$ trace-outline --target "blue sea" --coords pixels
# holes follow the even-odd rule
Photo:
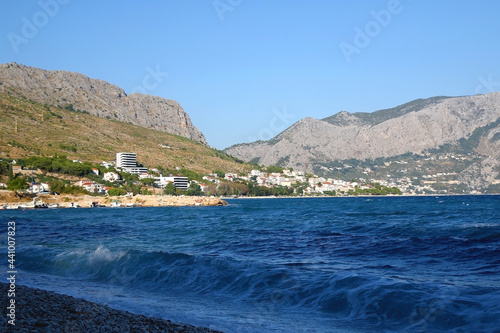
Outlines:
[[[92,208],[48,210],[0,211],[2,229],[0,263],[5,275],[7,270],[7,221],[16,222],[16,253],[17,283],[79,297],[118,309],[217,329],[227,332],[500,332],[500,196],[444,196],[440,197],[398,197],[233,199],[224,207]]]

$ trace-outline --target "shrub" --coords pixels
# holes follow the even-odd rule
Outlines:
[[[122,188],[112,188],[108,190],[108,194],[111,196],[118,196],[127,194],[126,190]]]
[[[8,182],[7,187],[8,190],[16,190],[27,189],[28,187],[27,183],[23,177],[18,177]]]

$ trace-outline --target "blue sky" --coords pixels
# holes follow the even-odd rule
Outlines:
[[[0,63],[15,62],[44,69],[74,71],[118,85],[128,93],[140,91],[178,101],[190,116],[193,122],[205,135],[209,144],[221,149],[233,144],[260,139],[268,139],[304,117],[324,118],[343,110],[351,112],[368,112],[396,106],[414,99],[440,95],[459,96],[500,90],[500,2],[492,0],[465,1],[379,0],[342,1],[324,0],[298,1],[291,0],[113,1],[40,0],[36,1],[3,1],[0,7]]]

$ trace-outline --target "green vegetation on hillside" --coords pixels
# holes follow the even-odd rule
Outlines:
[[[356,188],[354,191],[349,191],[348,194],[353,195],[400,195],[403,193],[396,187],[390,187],[382,186],[377,183],[373,183],[373,188],[365,189]]]
[[[484,126],[475,129],[473,133],[466,139],[463,138],[459,140],[459,143],[461,147],[464,151],[470,151],[478,147],[481,138],[489,131],[494,128],[495,128],[500,125],[500,119],[499,117],[496,121]]]
[[[28,168],[39,169],[43,171],[78,176],[88,176],[94,173],[92,171],[93,166],[88,162],[83,163],[75,162],[68,160],[66,156],[63,155],[59,156],[56,155],[55,157],[48,157],[32,156],[22,159],[17,159],[17,164],[23,167]]]
[[[100,118],[81,110],[76,110],[70,103],[60,108],[0,93],[0,158],[25,158],[31,156],[48,156],[65,155],[69,158],[96,163],[114,160],[117,152],[128,151],[135,152],[142,164],[150,166],[160,166],[168,170],[187,169],[199,174],[206,174],[216,170],[237,173],[250,171],[252,166],[223,152],[205,146],[183,137],[121,122]]]

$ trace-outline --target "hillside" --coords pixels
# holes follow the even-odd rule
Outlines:
[[[437,151],[446,147],[470,158],[474,163],[456,169],[460,181],[474,188],[483,188],[489,186],[498,174],[500,163],[500,92],[483,95],[456,97],[438,97],[422,100],[416,100],[394,108],[370,113],[350,113],[343,111],[325,119],[304,118],[271,140],[235,145],[224,150],[229,154],[245,161],[266,165],[278,165],[326,175],[336,174],[332,167],[338,168],[338,161],[356,160],[363,161],[378,159],[389,159],[407,154],[426,154],[431,151]],[[421,170],[420,176],[425,175],[426,170]],[[470,157],[478,155],[478,160]]]
[[[63,71],[48,71],[15,63],[0,64],[0,91],[11,95],[49,105],[82,111],[103,118],[112,119],[182,136],[197,142],[207,144],[204,136],[192,123],[188,115],[177,102],[159,97],[137,93],[127,95],[123,89],[102,80],[92,79],[82,74]]]
[[[136,152],[139,163],[151,167],[161,166],[170,169],[186,167],[191,170],[202,173],[210,173],[218,169],[228,172],[233,172],[237,173],[249,170],[250,166],[240,163],[219,151],[209,148],[203,144],[195,142],[181,136],[162,132],[127,123],[102,118],[85,113],[44,104],[0,93],[0,158],[17,158],[35,155],[50,156],[57,154],[67,155],[69,158],[92,162],[110,161],[115,159],[116,152],[125,151]]]

